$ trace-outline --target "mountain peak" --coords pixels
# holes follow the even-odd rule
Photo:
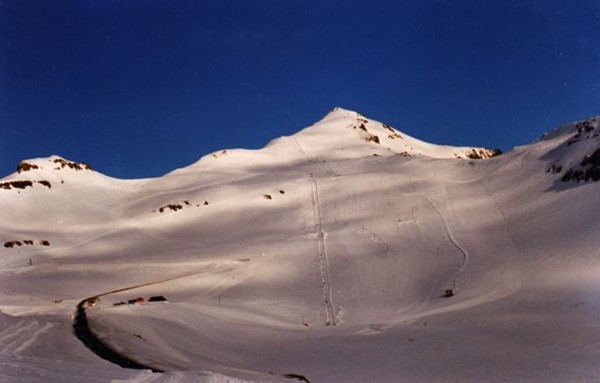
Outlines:
[[[0,184],[0,188],[8,190],[15,189],[25,189],[29,187],[35,188],[37,186],[41,185],[51,189],[53,184],[60,183],[64,183],[65,179],[75,177],[79,178],[99,175],[99,173],[93,171],[90,165],[84,162],[75,162],[56,155],[49,156],[51,157],[30,159],[21,161],[17,167],[16,172],[3,179]]]
[[[468,158],[475,159],[492,157],[499,154],[498,151],[482,148],[445,146],[427,143],[410,136],[385,123],[370,119],[358,112],[336,107],[322,119],[313,125],[291,136],[306,152],[323,159],[346,159],[370,156],[389,156],[393,155],[414,156],[422,156],[434,158]]]
[[[353,116],[355,116],[359,114],[358,112],[337,106],[330,111],[325,115],[324,119],[330,117]]]
[[[49,170],[61,170],[68,169],[76,171],[88,170],[92,170],[91,166],[84,162],[75,162],[56,155],[53,155],[47,158],[40,158],[21,161],[17,167],[17,172],[19,174],[31,171],[48,169]]]
[[[224,167],[237,171],[267,167],[274,168],[287,164],[295,164],[306,161],[310,163],[350,160],[364,158],[397,156],[408,157],[421,157],[443,159],[478,159],[494,157],[501,152],[483,148],[446,146],[431,144],[414,138],[385,123],[370,119],[358,112],[339,107],[335,107],[320,120],[290,136],[280,137],[269,142],[262,150],[245,150],[241,149],[223,150],[208,154],[187,169]],[[173,171],[177,173],[186,172],[185,168]]]

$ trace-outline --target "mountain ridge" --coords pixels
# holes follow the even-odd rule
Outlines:
[[[238,155],[242,157],[240,162],[244,163],[249,156],[265,154],[273,164],[273,156],[282,152],[299,152],[292,156],[295,160],[315,157],[321,160],[340,160],[365,156],[386,156],[398,154],[406,156],[423,156],[435,158],[478,159],[490,158],[501,154],[500,150],[478,147],[463,147],[431,144],[409,136],[384,123],[369,119],[357,112],[336,107],[313,125],[300,130],[293,135],[276,138],[267,143],[263,148],[254,150],[238,149],[226,149],[207,154],[194,163],[182,168],[173,170],[172,172],[182,171],[200,164],[204,165],[209,161],[225,157]],[[18,165],[17,172],[6,176],[2,179],[14,178],[34,170],[92,170],[88,163],[72,161],[57,155],[43,158],[24,159]],[[26,174],[40,174],[38,171]],[[302,146],[299,142],[305,142]]]
[[[229,150],[212,153],[190,166],[153,179],[116,180],[58,156],[22,162],[17,172],[0,182],[30,182],[8,190],[0,187],[0,274],[0,320],[8,329],[0,333],[0,380],[31,382],[33,371],[16,380],[8,371],[43,368],[46,381],[79,382],[92,371],[103,371],[97,382],[120,378],[125,372],[96,358],[70,333],[71,314],[84,298],[103,296],[85,309],[91,330],[112,348],[126,353],[128,358],[155,369],[177,371],[172,381],[240,381],[283,382],[286,376],[301,376],[313,382],[532,381],[582,381],[599,374],[600,335],[596,321],[600,314],[599,255],[600,184],[585,176],[596,167],[598,119],[575,123],[539,141],[486,160],[456,159],[456,149],[412,141],[413,155],[402,154],[410,137],[351,111],[340,110],[295,135],[278,139],[261,151]],[[153,296],[166,296],[168,303],[137,304]],[[583,172],[582,179],[564,181],[570,169]],[[135,374],[131,382],[157,378]],[[382,132],[403,136],[384,139]],[[379,144],[368,137],[378,134]],[[63,360],[56,368],[50,361]]]

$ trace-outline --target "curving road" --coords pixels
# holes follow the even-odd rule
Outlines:
[[[91,299],[97,299],[98,296],[83,299],[77,306],[76,312],[73,321],[73,331],[77,338],[91,351],[102,358],[110,362],[118,365],[124,368],[150,370],[154,372],[162,372],[164,371],[141,364],[116,351],[105,344],[91,331],[87,317],[85,307],[86,303]]]
[[[120,292],[128,291],[142,287],[150,286],[183,278],[205,273],[214,269],[214,267],[209,267],[200,271],[195,271],[174,277],[109,291],[86,298],[78,303],[75,314],[73,318],[73,331],[76,337],[91,351],[100,357],[108,361],[125,368],[134,369],[146,369],[155,372],[163,372],[162,370],[139,363],[116,351],[106,344],[101,341],[90,329],[85,307],[88,301],[96,301],[101,297]]]

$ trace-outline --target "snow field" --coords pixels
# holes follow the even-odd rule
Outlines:
[[[312,382],[584,381],[600,379],[600,287],[599,184],[566,184],[547,170],[552,165],[574,166],[596,146],[594,138],[569,145],[577,131],[571,124],[535,143],[488,160],[461,160],[472,148],[441,147],[419,141],[356,113],[339,109],[294,136],[279,138],[260,151],[230,150],[210,154],[194,164],[156,179],[129,181],[113,180],[92,171],[44,168],[57,158],[30,160],[41,168],[3,179],[48,179],[53,188],[38,185],[21,190],[0,190],[1,240],[48,240],[51,245],[4,248],[0,264],[0,381],[45,382],[185,382],[292,381],[283,375],[303,376]],[[97,358],[72,336],[69,322],[76,304],[84,298],[101,295],[97,306],[87,310],[92,330],[115,349],[144,364],[172,371],[164,374],[124,370]],[[113,306],[121,301],[164,294],[170,302]],[[442,297],[450,287],[457,295]]]

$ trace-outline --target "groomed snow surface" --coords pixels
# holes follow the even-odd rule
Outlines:
[[[17,172],[0,181],[0,382],[313,382],[565,382],[600,381],[600,182],[562,182],[566,170],[590,165],[582,161],[600,147],[598,118],[566,125],[535,142],[494,158],[491,150],[430,145],[354,112],[337,108],[319,122],[290,137],[278,138],[261,150],[224,150],[206,156],[196,163],[156,179],[116,180],[58,156],[24,161]],[[73,335],[72,320],[77,304],[90,296],[100,299],[86,310],[91,330],[109,347],[139,363],[166,373],[121,368],[96,356]],[[147,302],[149,296],[165,296],[169,302]],[[140,296],[145,303],[128,304]]]

